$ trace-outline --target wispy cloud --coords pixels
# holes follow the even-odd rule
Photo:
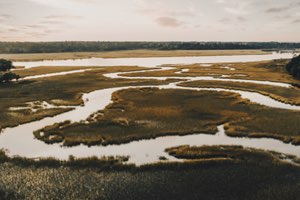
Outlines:
[[[60,19],[81,19],[84,17],[77,15],[48,15],[43,18],[45,19],[55,20]]]
[[[266,11],[268,13],[275,13],[286,12],[290,11],[294,9],[297,9],[297,12],[300,7],[300,2],[287,2],[289,1],[279,4],[281,5],[277,5],[267,8]]]
[[[272,7],[267,9],[266,12],[269,13],[276,13],[280,12],[287,11],[292,8],[288,6],[279,6],[277,7]]]
[[[46,26],[39,24],[32,24],[30,25],[26,25],[24,26],[25,28],[36,29],[44,28]]]
[[[296,24],[300,23],[300,19],[296,19],[291,22],[295,24]]]
[[[39,23],[42,24],[47,25],[51,24],[55,25],[56,23],[56,25],[60,24],[64,24],[65,23],[64,20],[53,20],[49,19],[47,20],[43,20]]]
[[[90,5],[99,2],[101,3],[101,1],[93,0],[26,0],[32,2],[36,4],[52,7],[57,8],[66,8],[74,6],[76,4],[78,4],[82,6],[89,4]]]
[[[183,22],[180,21],[175,18],[169,17],[160,17],[155,20],[160,26],[166,27],[169,27],[173,28],[178,27],[184,24],[183,23]]]
[[[244,22],[248,20],[244,17],[240,16],[239,16],[236,18],[239,22]]]
[[[231,19],[227,17],[224,17],[218,20],[220,21],[218,22],[222,23],[226,23],[231,22]]]
[[[192,10],[183,10],[185,9],[179,10],[171,10],[159,8],[141,8],[143,9],[138,9],[137,12],[142,14],[155,16],[164,14],[168,16],[177,17],[195,17],[200,14]]]
[[[8,20],[12,18],[13,18],[13,16],[8,14],[0,14],[0,21],[3,21]]]
[[[253,2],[248,0],[241,1],[233,0],[216,0],[216,3],[221,5],[223,7],[224,11],[230,14],[240,16],[246,15],[250,13],[250,8]]]
[[[225,9],[224,7],[225,11],[231,14],[236,15],[244,15],[249,13],[244,9],[239,7],[225,7]]]

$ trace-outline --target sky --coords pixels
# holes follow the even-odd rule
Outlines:
[[[300,0],[177,0],[0,0],[0,41],[99,41],[258,41],[300,42]]]

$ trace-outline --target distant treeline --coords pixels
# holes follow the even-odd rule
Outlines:
[[[246,49],[261,49],[265,50],[282,49],[293,49],[300,48],[300,43],[289,43],[267,42],[262,43],[258,42],[85,42],[68,41],[64,42],[0,42],[0,53],[43,53],[66,52],[96,52],[105,51],[128,50],[136,50],[140,49],[157,50],[223,50]]]

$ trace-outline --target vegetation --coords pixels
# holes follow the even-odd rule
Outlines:
[[[24,81],[20,81],[12,84],[4,85],[0,85],[0,129],[9,126],[14,126],[46,117],[56,115],[60,113],[65,112],[70,109],[43,109],[33,113],[30,109],[24,110],[10,110],[11,107],[25,107],[28,102],[46,101],[55,105],[78,105],[82,104],[81,97],[83,93],[87,93],[95,90],[116,87],[135,85],[153,85],[167,83],[171,81],[140,80],[110,79],[103,76],[104,73],[140,70],[145,68],[137,67],[128,67],[125,66],[121,67],[98,68],[91,71],[87,71],[83,73],[69,74],[67,79],[63,76],[50,77],[46,78]],[[34,69],[26,69],[18,72],[21,76],[34,75],[41,73],[46,73],[48,72],[41,68],[36,68]],[[70,67],[61,67],[60,69],[53,67],[49,68],[49,72],[56,72],[60,70],[70,70]]]
[[[15,68],[12,64],[12,62],[8,60],[2,59],[0,59],[0,71],[5,72],[9,71],[13,68]]]
[[[297,145],[300,141],[299,126],[300,112],[296,112],[282,109],[276,109],[249,103],[248,101],[242,100],[238,94],[223,92],[217,92],[181,90],[162,90],[151,88],[143,89],[132,89],[120,91],[113,94],[113,98],[114,102],[104,110],[89,119],[89,123],[69,123],[57,124],[45,128],[35,133],[36,137],[48,143],[62,142],[64,145],[69,146],[81,144],[92,145],[102,144],[103,145],[125,143],[134,140],[149,138],[165,135],[183,135],[197,133],[205,133],[214,134],[216,131],[216,126],[223,123],[228,123],[226,127],[229,134],[236,136],[242,136],[259,137],[259,136],[276,138],[288,142],[292,142]],[[52,140],[53,136],[60,136],[60,141]],[[40,131],[42,131],[43,135],[39,135]]]
[[[8,83],[12,81],[13,80],[17,80],[21,77],[20,76],[14,73],[10,72],[6,73],[4,73],[0,78],[0,82],[4,83]]]
[[[286,68],[288,72],[296,78],[300,79],[300,54],[299,56],[295,57],[287,64]]]
[[[65,161],[63,160],[59,160],[54,158],[28,159],[23,157],[19,157],[17,156],[12,158],[7,156],[5,151],[4,151],[0,149],[0,164],[6,163],[8,162],[21,167],[35,167],[44,168],[42,167],[55,168],[65,167],[76,168],[93,168],[99,170],[116,170],[129,169],[133,167],[133,165],[128,165],[123,163],[127,161],[128,161],[129,158],[124,156],[116,157],[105,157],[99,158],[95,156],[91,157],[83,158],[77,158],[73,156],[69,156],[69,159]]]
[[[292,87],[288,88],[272,86],[268,85],[263,85],[251,83],[226,82],[218,81],[192,81],[190,82],[183,83],[178,85],[186,87],[207,88],[220,88],[238,90],[246,91],[255,92],[268,96],[276,100],[284,103],[296,105],[300,105],[300,89],[296,87]]]
[[[191,146],[185,145],[183,146],[173,147],[165,150],[168,154],[175,157],[179,159],[198,160],[216,159],[218,160],[222,159],[227,160],[232,160],[238,162],[244,161],[251,162],[259,160],[263,160],[275,163],[282,162],[282,157],[291,159],[289,160],[294,160],[294,164],[297,165],[299,162],[295,156],[284,155],[274,152],[268,152],[261,150],[257,150],[250,148],[245,148],[241,146],[230,146],[226,145],[214,146]]]
[[[199,147],[181,146],[165,150],[171,155],[181,159],[189,159],[188,161],[177,163],[165,163],[166,157],[161,156],[160,160],[165,162],[145,166],[123,165],[129,157],[84,158],[80,159],[70,156],[69,161],[62,161],[51,158],[37,160],[18,157],[9,158],[4,151],[0,150],[0,199],[106,199],[141,199],[145,200],[156,199],[193,199],[221,200],[226,199],[237,200],[241,199],[250,200],[283,200],[298,199],[300,195],[300,167],[283,161],[285,157],[297,161],[296,157],[288,156],[277,153],[244,148],[239,146],[205,146]],[[113,102],[104,110],[96,113],[85,122],[72,124],[67,122],[46,127],[42,135],[38,130],[34,136],[48,143],[61,142],[67,146],[82,144],[96,145],[116,144],[146,138],[156,137],[162,135],[180,135],[198,133],[215,134],[217,125],[226,123],[226,133],[233,136],[258,137],[271,137],[296,144],[300,144],[299,127],[300,112],[270,108],[250,103],[236,94],[224,92],[201,92],[186,90],[161,90],[152,88],[121,90],[113,94]],[[144,69],[139,67],[113,67],[109,68],[98,68],[82,73],[68,75],[67,80],[64,76],[51,77],[29,81],[22,81],[14,84],[0,85],[0,128],[15,125],[67,111],[63,109],[48,109],[35,112],[28,110],[10,110],[11,107],[25,106],[27,102],[44,101],[59,105],[78,105],[82,103],[80,95],[98,89],[135,85],[152,85],[168,83],[175,80],[160,81],[146,80],[109,79],[103,76],[104,73]],[[237,75],[243,72],[250,79],[267,80],[298,83],[283,72],[284,61],[245,64],[237,63],[231,65],[237,70],[233,71],[222,69],[223,64],[213,65],[209,73],[198,65],[180,66],[177,69],[158,73],[173,75],[182,68],[189,68],[189,74],[194,76],[212,73]],[[203,81],[187,83],[187,85],[195,87],[202,86],[237,88],[257,91],[290,102],[298,102],[299,92],[296,88],[279,88],[260,85]],[[33,75],[78,69],[78,67],[46,67],[19,71],[21,77]]]
[[[11,61],[3,59],[0,59],[0,83],[7,83],[13,80],[18,80],[20,78],[19,75],[15,74],[9,71],[14,68],[15,68],[12,63]]]
[[[300,48],[300,43],[288,43],[266,42],[265,43],[259,42],[192,42],[84,42],[69,41],[65,42],[1,42],[0,45],[0,53],[42,53],[65,52],[91,52],[104,51],[127,50],[147,49],[152,50],[205,50],[240,49],[291,49]]]
[[[113,200],[120,199],[124,200],[135,199],[172,199],[176,200],[183,199],[196,200],[196,199],[219,200],[227,199],[236,200],[242,199],[249,200],[286,200],[297,199],[300,194],[300,168],[287,163],[281,162],[278,159],[273,153],[244,149],[236,147],[227,147],[223,151],[228,155],[233,155],[233,159],[219,159],[215,158],[211,159],[200,160],[196,158],[192,161],[180,163],[174,163],[156,164],[138,167],[110,168],[103,170],[95,168],[77,167],[48,167],[45,165],[35,166],[34,164],[28,165],[20,165],[10,161],[0,162],[0,199],[19,199],[96,199]],[[182,149],[176,153],[181,155],[187,153],[190,149]],[[213,152],[217,151],[222,152],[218,147],[212,147],[208,152]],[[191,147],[196,155],[197,147]]]
[[[181,77],[190,76],[194,77],[199,76],[209,76],[219,78],[223,75],[231,76],[229,78],[239,79],[254,80],[271,81],[276,82],[291,83],[300,84],[300,81],[294,79],[291,75],[287,74],[285,67],[289,60],[276,60],[272,61],[253,62],[241,63],[222,63],[214,64],[208,67],[203,66],[203,64],[179,65],[174,69],[155,72],[149,72],[126,74],[126,76],[131,76],[136,77],[140,76],[145,77],[163,77],[167,76],[176,77]],[[174,73],[178,72],[182,69],[188,69],[190,71],[179,74]],[[230,70],[231,68],[236,70]]]
[[[91,52],[73,52],[51,53],[37,53],[15,54],[0,54],[0,58],[9,59],[15,61],[29,61],[52,60],[73,59],[96,58],[137,58],[144,57],[142,58],[149,57],[171,57],[194,56],[208,56],[243,55],[252,55],[269,54],[270,52],[259,50],[243,49],[245,50],[146,50],[125,50],[113,51]]]

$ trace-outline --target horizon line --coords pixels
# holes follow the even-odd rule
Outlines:
[[[160,43],[174,43],[178,42],[187,43],[196,42],[201,43],[300,43],[300,41],[256,41],[213,41],[215,40],[207,41],[193,40],[189,41],[177,40],[166,40],[162,41],[156,40],[52,40],[45,40],[43,41],[0,41],[0,43],[46,43],[65,42],[141,42]]]

